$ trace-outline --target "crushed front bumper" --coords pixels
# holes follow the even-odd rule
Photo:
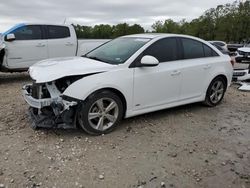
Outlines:
[[[52,104],[53,100],[54,99],[49,98],[45,99],[34,99],[36,98],[32,97],[31,91],[32,93],[32,85],[30,84],[31,85],[27,85],[23,86],[22,91],[23,96],[25,100],[31,107],[35,108],[40,109],[44,107],[50,106]]]
[[[77,102],[73,101],[69,101],[63,100],[58,91],[55,85],[49,85],[45,84],[50,94],[51,98],[38,98],[38,99],[32,96],[33,85],[29,84],[31,85],[27,85],[23,86],[22,90],[22,94],[25,100],[29,105],[30,106],[29,110],[29,114],[31,118],[32,122],[32,128],[58,128],[69,129],[76,128],[75,117],[75,113]]]

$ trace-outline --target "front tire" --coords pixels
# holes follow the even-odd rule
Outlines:
[[[114,93],[110,91],[106,90],[107,91],[103,91],[97,92],[88,97],[80,107],[79,111],[77,113],[77,117],[79,125],[83,128],[83,130],[92,135],[97,135],[106,134],[114,130],[122,119],[124,110],[122,102],[120,98]]]
[[[216,105],[220,104],[223,99],[227,88],[225,79],[222,77],[218,77],[214,79],[210,84],[207,91],[206,96],[204,103],[206,105],[211,107],[218,106]]]

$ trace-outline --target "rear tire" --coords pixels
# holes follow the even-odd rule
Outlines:
[[[123,116],[124,108],[121,99],[114,93],[110,91],[106,90],[98,92],[97,92],[88,97],[80,107],[78,112],[77,113],[77,119],[80,126],[83,130],[89,134],[93,135],[97,135],[106,134],[114,130],[120,122]]]
[[[222,77],[216,77],[210,84],[207,91],[206,96],[204,103],[206,105],[210,107],[213,107],[218,105],[219,104],[220,104],[224,97],[226,90],[227,87],[225,79]]]

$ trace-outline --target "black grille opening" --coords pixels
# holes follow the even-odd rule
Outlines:
[[[50,98],[50,94],[45,84],[38,84],[34,83],[32,84],[31,93],[32,97],[36,98],[34,99]]]

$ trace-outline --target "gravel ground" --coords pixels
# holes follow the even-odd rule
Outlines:
[[[213,108],[207,108],[198,103],[153,113],[129,119],[123,121],[116,131],[108,135],[97,137],[92,137],[79,130],[41,130],[35,131],[31,129],[29,119],[26,113],[28,108],[21,95],[21,85],[30,82],[28,74],[0,74],[0,183],[0,187],[79,187],[96,187],[100,188],[121,187],[143,187],[147,188],[162,187],[181,187],[190,188],[201,187],[222,188],[226,187],[245,188],[250,188],[250,93],[239,92],[234,85],[229,89],[223,102],[220,106]]]

